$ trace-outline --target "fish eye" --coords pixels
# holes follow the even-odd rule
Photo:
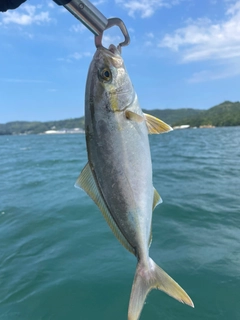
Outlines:
[[[110,69],[106,68],[103,68],[103,69],[99,71],[99,75],[101,79],[105,82],[107,82],[111,81],[112,77],[112,75]]]

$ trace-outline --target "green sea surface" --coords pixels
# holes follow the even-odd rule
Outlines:
[[[0,320],[127,320],[127,312],[130,293],[136,266],[136,258],[124,249],[115,238],[95,204],[83,191],[74,188],[74,184],[87,159],[84,135],[30,135],[26,136],[0,136]],[[166,134],[150,136],[152,156],[154,185],[164,202],[156,208],[153,214],[153,240],[150,250],[150,256],[187,291],[195,305],[194,309],[180,303],[160,291],[155,290],[150,293],[146,301],[140,320],[240,320],[240,127],[227,128],[178,130]]]

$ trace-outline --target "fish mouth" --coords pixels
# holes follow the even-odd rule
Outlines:
[[[104,57],[108,60],[117,68],[121,67],[123,64],[123,60],[121,56],[121,54],[117,47],[115,45],[111,44],[108,49],[104,47],[103,46],[98,48]]]
[[[110,48],[103,47],[103,46],[99,48],[100,50],[104,52],[104,54],[105,54],[111,57],[117,57],[122,59],[121,57],[121,53],[117,48],[115,45],[112,44],[108,47]]]
[[[121,53],[115,45],[111,44],[108,49],[108,50],[114,54],[122,55],[121,54]]]

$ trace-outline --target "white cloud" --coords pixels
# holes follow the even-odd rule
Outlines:
[[[119,36],[117,35],[113,36],[106,33],[104,33],[103,36],[102,40],[103,46],[107,48],[110,44],[114,44],[117,45],[124,40]]]
[[[238,0],[234,5],[230,6],[231,7],[227,10],[227,14],[233,14],[237,13],[240,9],[240,3]]]
[[[68,55],[67,58],[58,58],[57,61],[71,63],[75,60],[79,60],[86,57],[90,57],[94,55],[92,53],[87,51],[88,52],[84,52],[78,53],[80,52],[75,52],[71,54]]]
[[[186,27],[178,29],[171,35],[169,34],[165,35],[159,44],[159,47],[165,47],[180,53],[182,61],[186,62],[206,60],[214,60],[231,59],[236,57],[240,57],[240,1],[235,1],[235,3],[231,5],[226,12],[224,21],[213,22],[211,19],[200,19],[196,21],[189,20]]]
[[[232,77],[237,76],[240,74],[240,65],[238,61],[234,61],[228,65],[220,65],[207,70],[203,70],[199,72],[195,72],[188,80],[189,83],[197,83],[202,82],[211,81],[228,78]]]
[[[180,3],[180,2],[184,0],[127,0],[115,0],[116,3],[124,7],[128,12],[129,16],[135,17],[135,13],[139,13],[141,17],[142,18],[146,18],[152,16],[158,8],[165,7],[169,8]]]
[[[45,23],[50,21],[49,12],[47,11],[41,11],[41,6],[36,6],[25,4],[18,9],[20,10],[12,11],[8,11],[2,15],[2,24],[6,25],[12,23],[20,25],[24,25],[39,24]]]
[[[69,56],[70,59],[73,59],[78,60],[82,58],[82,54],[81,54],[77,52],[74,53],[70,55]]]
[[[149,47],[153,45],[152,41],[145,41],[144,44],[144,46]]]
[[[49,8],[53,9],[55,6],[53,2],[54,1],[49,1],[47,4]]]
[[[129,33],[134,33],[135,32],[134,28],[129,27],[128,29]]]
[[[79,23],[80,24],[75,24],[70,27],[70,31],[77,33],[83,33],[86,29],[86,28],[83,24]]]
[[[57,61],[62,62],[68,62],[68,63],[72,62],[70,59],[66,58],[57,58]]]
[[[94,1],[93,4],[94,6],[98,6],[106,2],[106,0],[97,0],[99,1]]]
[[[149,38],[153,39],[154,38],[154,34],[151,32],[147,33],[146,32],[146,36]]]
[[[151,32],[147,33],[146,32],[145,36],[147,39],[144,43],[143,42],[144,46],[149,47],[154,45],[154,41],[153,40],[155,37],[153,33]]]
[[[76,52],[70,55],[69,56],[70,59],[73,59],[78,60],[84,57],[88,57],[93,55],[89,52],[85,52],[81,53]]]

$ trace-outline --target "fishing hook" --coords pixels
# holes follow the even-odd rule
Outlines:
[[[108,23],[104,31],[114,26],[118,26],[122,32],[122,33],[124,36],[124,41],[122,42],[118,45],[118,48],[121,52],[121,47],[126,46],[130,43],[130,37],[127,29],[124,23],[121,19],[117,18],[110,18],[109,20],[108,18]],[[95,45],[97,48],[101,46],[102,46],[102,41],[103,33],[102,31],[99,35],[95,35]]]
[[[107,29],[111,28],[113,26],[118,26],[122,32],[125,40],[118,45],[118,49],[120,50],[122,46],[126,46],[130,43],[130,38],[126,27],[122,20],[118,18],[113,18],[107,19],[90,1],[86,0],[54,0],[58,5],[62,5],[72,14],[86,26],[95,36],[95,43],[96,47],[102,46],[102,42],[103,32]]]

